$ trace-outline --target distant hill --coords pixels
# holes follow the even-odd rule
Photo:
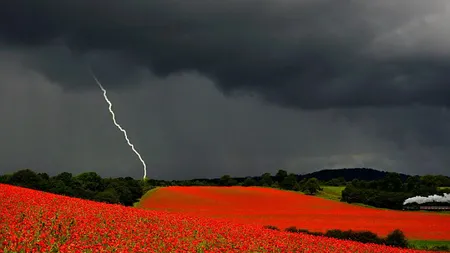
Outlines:
[[[328,181],[334,178],[342,177],[347,181],[351,181],[355,179],[363,180],[367,181],[378,180],[384,178],[388,172],[384,171],[377,170],[369,168],[343,168],[341,169],[327,169],[314,172],[302,175],[299,176],[302,178],[310,178],[314,177],[322,181]],[[410,175],[399,173],[402,180],[406,180]]]
[[[384,171],[377,170],[370,168],[343,168],[339,169],[326,169],[310,173],[304,174],[297,174],[297,180],[301,180],[304,178],[310,178],[314,177],[321,181],[328,181],[335,178],[343,177],[347,181],[351,181],[357,179],[367,181],[379,180],[384,178],[388,172]],[[221,178],[211,178],[213,179],[202,178],[189,180],[193,181],[197,180],[207,182],[211,184],[218,184]],[[243,182],[247,177],[232,177],[239,183]],[[399,173],[402,180],[406,180],[410,175]],[[252,176],[251,178],[259,181],[261,178],[261,176]],[[275,174],[272,174],[272,179],[275,180]]]

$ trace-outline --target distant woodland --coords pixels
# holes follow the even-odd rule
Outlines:
[[[352,203],[360,203],[376,207],[392,209],[402,209],[403,201],[408,198],[416,196],[428,196],[434,194],[450,193],[450,189],[445,189],[441,187],[450,187],[450,177],[441,175],[414,176],[363,168],[324,170],[302,175],[289,173],[285,170],[279,170],[274,176],[270,173],[265,173],[260,176],[250,177],[233,177],[229,175],[225,175],[219,178],[211,179],[175,180],[137,180],[130,177],[120,178],[103,178],[94,172],[88,172],[76,175],[66,172],[61,173],[55,176],[50,176],[45,173],[37,173],[28,169],[20,170],[14,173],[0,176],[0,183],[15,185],[68,196],[109,203],[131,206],[141,198],[144,193],[155,187],[172,186],[252,186],[270,187],[301,192],[307,194],[314,195],[321,191],[323,186],[343,186],[341,201]]]

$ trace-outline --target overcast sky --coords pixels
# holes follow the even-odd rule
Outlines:
[[[131,0],[94,1],[86,0],[18,0],[0,1],[0,174],[24,168],[55,175],[66,170],[75,174],[93,170],[103,176],[122,176],[143,177],[142,165],[126,143],[121,132],[114,126],[101,92],[87,70],[90,65],[107,90],[118,120],[147,164],[149,178],[174,179],[206,177],[258,175],[284,168],[293,173],[306,173],[325,168],[366,167],[412,174],[450,174],[450,24],[450,2],[446,0],[379,0],[375,1],[345,0],[231,0],[227,1]]]

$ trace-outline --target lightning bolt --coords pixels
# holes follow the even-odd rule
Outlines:
[[[137,156],[141,162],[143,166],[144,173],[143,177],[144,181],[146,179],[147,171],[146,164],[139,153],[135,148],[133,144],[130,141],[127,134],[126,130],[121,127],[117,122],[115,116],[115,114],[112,108],[112,104],[110,100],[108,99],[106,90],[97,78],[91,68],[89,68],[91,74],[95,81],[102,91],[105,100],[108,104],[110,113],[111,113],[113,122],[118,129],[124,134],[124,137],[127,142],[127,143],[131,148],[132,150]]]

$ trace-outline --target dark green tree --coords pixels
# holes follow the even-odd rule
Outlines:
[[[64,172],[63,172],[59,174],[54,177],[54,179],[59,180],[63,182],[64,182],[64,184],[68,186],[72,185],[73,176],[72,173]]]
[[[427,188],[437,188],[439,185],[439,183],[436,177],[432,175],[426,175],[421,177],[421,184]]]
[[[94,200],[97,201],[115,204],[119,203],[120,201],[118,194],[113,188],[109,188],[104,191],[96,193],[94,197]]]
[[[33,171],[29,169],[23,169],[25,170],[20,170],[12,174],[13,175],[9,178],[8,183],[11,184],[24,187],[35,189],[39,189],[42,179]]]
[[[97,173],[93,172],[86,172],[79,175],[74,178],[76,181],[80,182],[82,188],[94,192],[104,191],[104,186],[102,180],[103,180]]]
[[[237,185],[237,181],[234,179],[230,177],[232,176],[228,175],[225,175],[220,178],[219,183],[222,186],[230,186]]]
[[[334,178],[330,180],[327,183],[326,181],[326,185],[333,186],[345,186],[346,184],[346,182],[344,178],[342,177],[338,177],[340,178]]]
[[[412,177],[408,177],[405,183],[404,187],[405,191],[409,192],[413,192],[417,193],[420,188],[421,181],[420,180],[420,176],[410,176]]]
[[[65,182],[61,180],[52,179],[50,180],[52,187],[49,191],[53,193],[58,194],[69,196],[77,196],[71,186],[65,184]]]
[[[312,195],[314,195],[321,190],[322,190],[319,183],[318,179],[314,178],[309,178],[306,182],[303,187],[303,191],[307,194]]]
[[[273,181],[271,173],[264,173],[261,177],[261,179],[259,183],[259,185],[269,187],[273,184]]]
[[[1,175],[0,178],[0,183],[4,183],[5,184],[9,182],[12,175]]]
[[[301,191],[301,187],[299,183],[300,182],[295,182],[295,183],[292,189],[294,191]]]
[[[244,186],[254,186],[256,185],[256,181],[252,178],[250,177],[248,177],[244,180],[243,185]]]
[[[403,183],[399,174],[397,173],[389,172],[384,179],[381,180],[381,182],[382,190],[386,191],[397,192],[402,191],[403,185]]]
[[[277,181],[273,181],[275,182],[271,185],[271,187],[276,189],[280,189],[280,185],[279,184]]]
[[[43,180],[49,180],[50,178],[48,174],[46,173],[38,173],[38,176]]]
[[[280,186],[282,189],[289,190],[293,190],[294,187],[297,182],[297,178],[295,174],[290,174],[287,176],[281,181]]]
[[[284,178],[288,176],[288,174],[286,170],[281,169],[279,170],[278,171],[275,176],[277,182],[280,183],[284,180]]]
[[[395,230],[389,234],[388,235],[385,240],[386,245],[390,246],[399,247],[405,248],[408,247],[408,242],[404,234],[401,230],[397,229]]]

